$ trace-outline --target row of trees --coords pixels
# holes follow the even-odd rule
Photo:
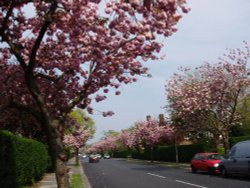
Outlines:
[[[158,40],[161,36],[168,37],[178,30],[175,27],[181,17],[180,13],[187,13],[186,0],[179,0],[153,1],[149,0],[135,1],[108,1],[103,10],[103,2],[96,0],[19,0],[5,1],[0,2],[0,118],[1,128],[11,129],[26,135],[43,139],[48,145],[56,172],[58,187],[69,187],[68,170],[65,164],[67,159],[64,149],[63,140],[69,126],[75,127],[68,115],[77,107],[93,113],[92,100],[99,102],[105,99],[111,88],[116,90],[116,95],[120,93],[119,89],[121,85],[135,82],[138,75],[147,74],[147,69],[141,63],[148,60],[155,60],[163,45]],[[243,117],[239,112],[239,104],[247,99],[243,100],[247,89],[249,75],[246,66],[249,55],[248,48],[245,52],[240,50],[233,51],[228,55],[229,61],[236,61],[236,65],[226,61],[215,67],[208,64],[199,70],[200,78],[194,81],[186,75],[177,75],[172,84],[167,87],[169,104],[166,110],[171,110],[172,123],[190,131],[197,125],[210,131],[216,136],[222,135],[225,147],[228,148],[228,134],[229,128],[237,125]],[[103,116],[113,115],[111,111],[102,112]],[[175,91],[176,86],[183,92]],[[188,78],[187,84],[184,78]]]
[[[56,173],[58,188],[69,188],[68,170],[65,163],[67,159],[64,149],[63,140],[65,129],[70,124],[68,120],[69,114],[76,106],[93,113],[91,105],[92,100],[101,101],[106,98],[106,95],[110,88],[119,89],[122,83],[126,84],[135,82],[137,75],[147,74],[147,69],[141,63],[145,61],[157,59],[157,55],[163,46],[158,40],[159,36],[168,37],[178,30],[175,27],[184,13],[189,11],[184,0],[169,0],[163,1],[159,0],[153,1],[149,0],[135,1],[137,0],[122,1],[80,0],[2,0],[0,5],[0,100],[1,126],[8,127],[14,125],[13,129],[26,130],[26,134],[36,136],[32,133],[38,130],[48,145],[50,154],[52,158]],[[113,112],[102,112],[105,117],[113,114]],[[103,92],[99,90],[103,87]],[[117,90],[116,94],[121,93]]]
[[[145,121],[136,122],[134,126],[128,129],[124,130],[120,132],[108,132],[111,134],[106,134],[106,136],[99,141],[93,144],[88,148],[87,153],[100,153],[109,152],[113,153],[116,150],[122,148],[129,150],[135,149],[138,150],[142,149],[146,147],[150,149],[152,154],[153,149],[157,144],[166,143],[170,144],[175,142],[175,133],[173,127],[167,124],[161,124],[159,120],[154,118],[150,118]]]
[[[230,148],[229,136],[241,136],[250,134],[250,123],[249,119],[250,109],[250,70],[247,65],[250,55],[248,44],[244,42],[245,46],[244,50],[238,49],[228,50],[227,54],[220,58],[218,63],[205,63],[194,70],[187,68],[181,68],[181,72],[173,75],[172,79],[167,82],[166,87],[167,104],[165,107],[170,115],[170,119],[167,125],[158,120],[154,119],[143,122],[135,123],[135,126],[127,130],[124,130],[119,133],[114,133],[106,135],[101,141],[96,143],[89,148],[89,152],[95,152],[112,151],[120,147],[134,148],[149,147],[151,149],[158,144],[165,143],[174,143],[174,138],[176,143],[180,142],[186,133],[194,143],[205,139],[212,139],[218,147],[222,141],[225,152]]]

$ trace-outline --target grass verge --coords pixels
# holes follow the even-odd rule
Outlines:
[[[84,183],[81,177],[81,174],[72,174],[71,179],[70,183],[71,182],[70,188],[84,188],[84,184],[82,183]]]

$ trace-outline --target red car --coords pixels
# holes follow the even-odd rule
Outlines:
[[[193,173],[196,173],[198,171],[206,171],[210,174],[219,173],[219,164],[222,158],[223,158],[222,155],[221,155],[217,153],[198,153],[192,158],[191,163],[191,168]]]
[[[92,154],[89,156],[89,163],[98,163],[100,158],[96,155]]]

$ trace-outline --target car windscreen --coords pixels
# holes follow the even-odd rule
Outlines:
[[[208,154],[207,157],[208,160],[220,160],[224,157],[222,155],[218,154]]]

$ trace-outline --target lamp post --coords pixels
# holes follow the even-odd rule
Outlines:
[[[179,163],[178,152],[178,147],[176,134],[175,132],[175,153],[176,163],[177,167]]]

